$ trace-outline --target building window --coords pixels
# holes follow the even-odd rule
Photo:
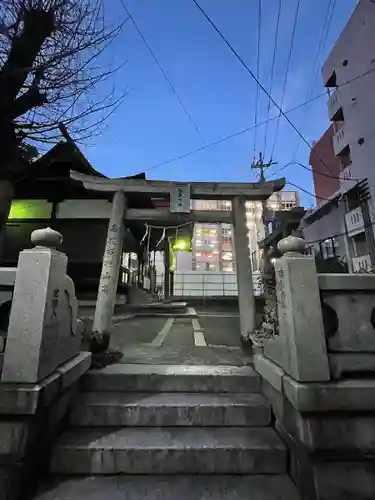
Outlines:
[[[232,242],[232,240],[230,236],[223,236],[222,242],[224,243],[222,244],[231,244]]]
[[[222,201],[220,205],[220,209],[223,210],[230,211],[232,207],[231,206],[231,202],[229,201]]]
[[[338,156],[341,163],[342,170],[343,169],[352,164],[352,162],[350,146],[348,144],[348,146],[344,148],[344,149]]]
[[[294,202],[283,202],[282,205],[282,209],[285,210],[289,210],[295,207],[296,205],[296,203]]]
[[[258,270],[258,263],[257,252],[255,251],[253,251],[251,257],[253,271]]]
[[[326,259],[330,258],[335,257],[336,254],[334,240],[332,239],[328,239],[323,242],[323,258]]]
[[[369,254],[369,250],[365,233],[360,233],[362,234],[355,235],[354,237],[350,238],[352,241],[353,252],[356,258],[357,257],[361,257]]]

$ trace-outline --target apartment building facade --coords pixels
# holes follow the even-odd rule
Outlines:
[[[191,256],[191,268],[187,270],[187,260],[181,260],[177,265],[177,271],[186,271],[191,270],[203,272],[234,272],[236,268],[231,224],[195,224]],[[246,206],[246,213],[249,241],[249,254],[251,258],[253,271],[261,271],[262,263],[262,251],[257,243],[265,238],[265,231],[262,213],[262,203],[258,201],[247,201]],[[270,217],[275,211],[288,210],[300,206],[299,191],[282,191],[272,195],[267,202],[267,210]],[[192,200],[192,210],[231,210],[231,201],[214,201]]]
[[[336,156],[333,146],[333,139],[335,135],[335,130],[332,122],[318,141],[314,142],[309,158],[309,164],[312,169],[315,192],[316,200],[316,204],[319,206],[336,192],[340,189],[340,178],[342,166],[339,156]]]
[[[339,179],[330,179],[318,173],[318,169],[328,175],[336,176],[336,161],[330,160],[331,152],[321,148],[319,156],[315,162],[315,173],[314,178],[316,194],[323,192],[327,200],[319,200],[319,206],[304,218],[304,231],[306,239],[310,241],[327,239],[331,241],[332,250],[345,257],[350,271],[370,270],[375,264],[374,226],[375,166],[375,13],[375,5],[365,0],[360,0],[347,24],[333,48],[322,69],[323,80],[328,93],[328,113],[332,126],[332,150],[340,165]],[[328,184],[338,188],[331,193],[327,189]],[[314,171],[314,161],[311,165]],[[333,234],[339,236],[330,238]],[[322,190],[323,182],[326,187]]]

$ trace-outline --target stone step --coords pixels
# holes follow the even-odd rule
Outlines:
[[[87,475],[112,474],[265,474],[281,474],[286,472],[287,455],[285,447],[273,428],[259,427],[248,428],[238,427],[168,427],[160,428],[154,427],[106,428],[76,428],[68,431],[60,437],[55,448],[51,464],[51,473],[72,475],[83,474]]]
[[[90,370],[83,378],[84,387],[87,391],[164,392],[176,392],[243,393],[260,392],[260,378],[251,366],[217,366],[165,365],[115,364],[99,370]]]
[[[80,395],[72,410],[70,421],[73,426],[199,426],[265,426],[270,424],[270,406],[262,395],[253,393],[248,394],[174,393],[137,393],[115,392],[92,392]]]
[[[301,500],[291,480],[286,475],[267,475],[197,476],[175,476],[148,476],[145,481],[144,476],[81,477],[68,479],[59,479],[46,484],[34,500],[81,500],[85,498],[92,500],[185,500]]]

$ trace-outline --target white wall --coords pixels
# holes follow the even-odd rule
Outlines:
[[[179,272],[192,271],[192,252],[176,252],[177,259],[176,266],[176,271]],[[164,274],[164,257],[163,252],[156,252],[155,259],[155,265],[157,274]]]

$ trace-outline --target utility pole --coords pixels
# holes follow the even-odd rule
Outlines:
[[[252,170],[259,170],[259,182],[262,183],[266,181],[265,173],[272,165],[276,165],[278,162],[273,162],[271,157],[270,162],[266,163],[264,161],[263,155],[260,151],[258,161],[255,161],[255,157],[251,167]],[[267,215],[267,204],[266,200],[262,200],[262,220],[264,227],[265,236],[269,235],[268,234]]]
[[[250,169],[257,170],[259,170],[259,182],[264,182],[266,181],[265,174],[266,170],[273,165],[277,165],[277,162],[273,162],[272,159],[267,163],[264,162],[263,154],[260,151],[258,161],[255,161],[255,157]]]
[[[269,162],[265,164],[264,158],[262,153],[260,151],[258,161],[255,161],[255,157],[250,169],[259,171],[259,183],[263,183],[266,181],[265,172],[273,165],[277,164],[277,162],[273,162],[271,157]],[[265,292],[268,293],[267,276],[272,273],[272,268],[270,260],[267,249],[265,247],[263,250],[263,275],[265,278]],[[267,200],[262,200],[262,221],[264,228],[264,236],[267,237],[269,232],[268,231],[268,217]]]
[[[272,165],[276,165],[278,162],[273,162],[271,157],[270,162],[266,163],[264,161],[263,155],[260,151],[258,161],[255,161],[255,157],[251,167],[252,170],[259,170],[259,182],[262,183],[266,181],[265,173]],[[262,220],[264,227],[265,236],[269,235],[268,234],[267,215],[267,204],[266,200],[262,200]]]

